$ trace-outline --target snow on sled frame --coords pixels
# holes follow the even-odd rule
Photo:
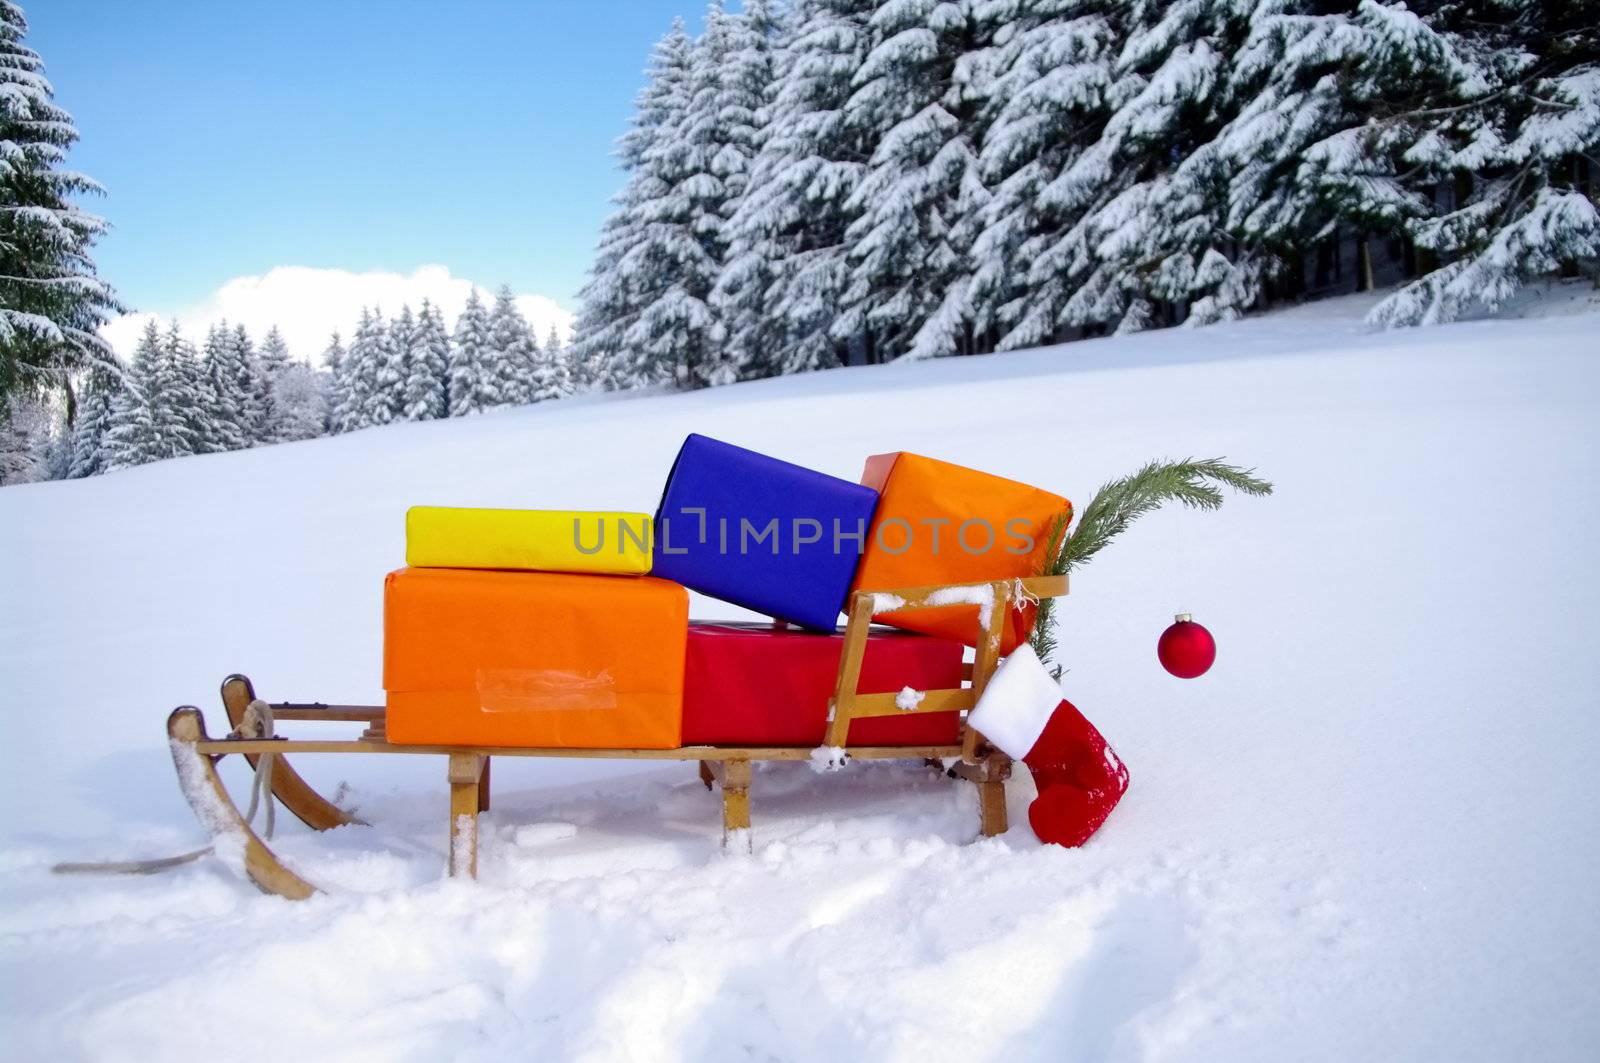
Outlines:
[[[333,753],[437,755],[446,757],[450,802],[447,867],[449,875],[477,876],[477,814],[490,808],[490,762],[494,756],[697,761],[706,789],[721,785],[724,845],[735,839],[748,846],[750,786],[754,761],[806,761],[820,751],[808,746],[696,746],[660,749],[478,747],[390,744],[385,737],[385,707],[302,703],[271,704],[273,720],[366,723],[358,739],[332,740],[236,737],[256,696],[249,678],[235,674],[224,680],[220,694],[234,733],[218,740],[208,736],[200,709],[188,705],[172,711],[166,726],[181,790],[214,843],[217,853],[233,860],[262,891],[292,899],[307,899],[319,890],[287,867],[256,833],[222,784],[215,763],[227,754],[240,754],[259,772],[263,755],[272,754],[271,794],[308,827],[320,831],[363,822],[319,794],[288,764],[287,754]],[[855,719],[916,713],[970,712],[995,671],[1008,610],[1022,603],[1067,595],[1068,577],[1056,575],[941,586],[854,592],[848,601],[848,619],[823,750],[841,750],[848,758],[956,761],[949,773],[977,784],[982,837],[1006,831],[1005,783],[1011,773],[1011,761],[963,721],[960,742],[949,745],[849,746],[849,727]],[[974,661],[964,667],[961,687],[920,691],[923,697],[908,709],[895,693],[862,694],[857,690],[872,619],[898,610],[960,604],[979,606]]]

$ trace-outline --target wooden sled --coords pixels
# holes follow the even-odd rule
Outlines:
[[[807,761],[818,751],[810,747],[688,746],[672,749],[509,748],[397,745],[386,742],[384,707],[285,702],[270,705],[274,720],[366,723],[366,730],[355,739],[210,738],[198,708],[181,706],[168,717],[168,736],[182,790],[220,854],[236,856],[250,880],[264,891],[292,899],[306,899],[318,890],[284,865],[247,822],[222,783],[214,765],[223,755],[240,754],[258,771],[261,756],[274,754],[271,794],[306,825],[317,831],[362,822],[316,792],[289,764],[287,754],[334,753],[433,755],[446,757],[450,800],[448,874],[476,876],[478,813],[490,807],[490,761],[495,756],[697,761],[702,782],[722,790],[724,844],[748,844],[749,792],[754,761]],[[1018,602],[1065,596],[1069,589],[1066,575],[852,594],[848,604],[848,619],[825,743],[853,759],[917,759],[954,763],[949,773],[977,784],[981,835],[994,836],[1007,830],[1004,787],[1011,772],[1011,758],[989,746],[974,729],[964,726],[957,744],[913,746],[849,746],[848,735],[852,720],[914,712],[965,712],[973,708],[997,666],[1005,616]],[[862,694],[857,689],[873,615],[900,609],[985,601],[994,603],[980,612],[978,646],[960,687],[927,690],[915,708],[901,708],[894,693]],[[249,678],[232,674],[222,684],[222,701],[236,733],[256,695]]]

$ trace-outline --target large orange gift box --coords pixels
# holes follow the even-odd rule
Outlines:
[[[388,742],[400,744],[579,748],[675,748],[680,745],[688,603],[687,590],[674,582],[646,577],[475,570],[403,568],[386,576],[384,665]]]
[[[881,493],[866,546],[854,579],[853,590],[877,590],[1027,577],[1041,572],[1052,526],[1059,517],[1071,518],[1071,504],[1066,498],[1022,483],[906,451],[869,457],[861,481]],[[980,607],[968,604],[881,613],[876,619],[891,626],[976,644]],[[1035,608],[1010,609],[1002,633],[1001,654],[1008,654],[1029,635],[1034,620]]]

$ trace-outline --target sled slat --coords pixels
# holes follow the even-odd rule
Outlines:
[[[734,760],[809,760],[813,747],[772,747],[694,746],[671,749],[612,749],[532,747],[467,747],[403,745],[361,740],[237,740],[209,739],[196,743],[197,751],[208,755],[243,754],[251,757],[270,752],[282,755],[308,753],[357,753],[445,755],[465,752],[491,756],[596,759],[693,760],[719,761]],[[959,745],[867,746],[848,748],[853,759],[912,759],[941,758],[960,755]]]
[[[940,605],[967,604],[951,601],[949,597],[953,591],[986,590],[997,586],[1005,588],[1008,593],[1020,583],[1021,588],[1034,598],[1059,597],[1069,593],[1069,576],[1059,575],[1026,577],[1014,579],[907,588],[887,588],[859,591],[855,593],[874,599],[874,615],[883,616],[905,609],[936,608]],[[929,599],[937,596],[945,600],[938,603],[930,603]]]
[[[851,712],[852,718],[893,716],[971,710],[977,701],[971,690],[946,689],[935,689],[923,692],[923,700],[912,709],[902,709],[897,703],[898,693],[858,694],[853,700]]]
[[[386,716],[386,708],[379,706],[333,705],[293,703],[272,703],[272,709],[275,720],[347,722],[372,722],[384,720]]]

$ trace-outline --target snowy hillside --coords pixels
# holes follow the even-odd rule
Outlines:
[[[1008,355],[842,370],[687,394],[593,398],[167,462],[91,479],[0,489],[0,985],[0,1036],[14,1059],[488,1059],[492,1058],[1095,1059],[1589,1058],[1600,1035],[1599,919],[1600,718],[1592,614],[1600,600],[1600,320],[1591,293],[1571,288],[1559,314],[1378,334],[1357,324],[1371,298],[1343,299],[1204,330],[1172,330]],[[1026,826],[1027,775],[1011,786],[1012,832],[977,843],[974,789],[911,765],[858,765],[818,778],[799,765],[764,765],[753,784],[754,856],[720,853],[717,803],[687,766],[498,762],[477,885],[443,880],[444,764],[436,758],[299,759],[298,767],[330,794],[342,780],[372,826],[317,836],[280,817],[278,851],[330,894],[299,905],[263,896],[211,859],[156,878],[62,880],[47,873],[54,860],[163,854],[200,845],[202,833],[178,795],[161,727],[173,705],[200,704],[218,730],[217,682],[242,670],[273,700],[380,701],[381,576],[402,561],[404,507],[417,503],[650,510],[679,441],[695,430],[854,479],[866,454],[906,448],[1036,483],[1085,503],[1097,485],[1154,457],[1227,455],[1279,485],[1271,500],[1231,499],[1219,514],[1157,513],[1085,568],[1061,611],[1065,693],[1103,730],[1131,769],[1132,789],[1099,836],[1081,851],[1039,847]],[[1209,625],[1221,647],[1213,673],[1186,684],[1156,665],[1154,639],[1180,609]],[[732,608],[697,599],[697,616],[736,616]]]

